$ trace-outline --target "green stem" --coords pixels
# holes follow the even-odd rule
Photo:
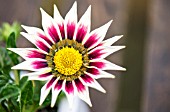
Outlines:
[[[22,112],[25,112],[25,105],[23,105],[22,110]]]
[[[13,70],[15,81],[16,84],[19,85],[19,75],[17,71],[18,70]]]

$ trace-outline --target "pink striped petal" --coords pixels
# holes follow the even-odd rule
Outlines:
[[[12,51],[24,58],[26,60],[30,59],[31,58],[38,58],[45,59],[46,55],[39,50],[34,48],[8,48],[8,50]]]
[[[74,87],[72,81],[68,81],[64,80],[63,89],[63,90],[65,93],[67,97],[69,104],[69,105],[71,109],[73,105],[74,91]]]
[[[22,32],[21,33],[22,35],[31,42],[44,53],[47,54],[48,54],[49,48],[51,48],[51,47],[46,41],[39,37],[35,35],[29,34]]]
[[[79,78],[81,82],[85,85],[93,88],[104,93],[106,92],[103,88],[102,86],[101,88],[101,86],[97,81],[87,74],[83,75]]]
[[[49,77],[54,75],[51,74],[51,68],[45,68],[43,69],[42,69],[38,71],[25,74],[22,75],[22,77],[28,76],[28,79],[31,80],[49,80]],[[51,78],[50,77],[50,79],[51,79]]]
[[[56,23],[57,21],[57,24],[61,24],[65,21],[64,20],[61,15],[56,5],[54,5],[54,19]]]
[[[73,39],[80,43],[82,43],[83,40],[88,33],[89,35],[91,23],[91,6],[89,6],[87,10],[81,18],[79,22],[78,23],[77,28],[76,26],[76,31],[74,36]]]
[[[52,94],[51,107],[54,107],[55,104],[57,99],[58,95],[62,89],[63,81],[64,80],[58,80],[59,78],[54,82],[54,86],[52,88]]]
[[[48,72],[50,73],[46,73],[38,75],[34,75],[30,73],[30,74],[31,75],[27,74],[28,76],[28,80],[35,80],[44,81],[49,80],[53,77],[52,73]],[[35,73],[34,72],[34,74],[35,74]]]
[[[112,22],[112,20],[110,21],[106,24],[97,29],[96,29],[89,34],[89,36],[85,36],[87,37],[82,41],[84,41],[84,45],[87,49],[88,47],[88,51],[89,50],[95,47],[100,43],[102,42],[106,34],[109,27]]]
[[[41,29],[35,27],[31,27],[23,25],[21,25],[28,33],[29,34],[36,35],[43,39],[50,45],[52,45],[52,41],[51,38],[47,37]]]
[[[110,62],[106,60],[102,59],[103,60],[99,60],[91,61],[89,65],[89,66],[93,66],[98,68],[102,70],[118,70],[125,71],[126,69],[122,67]]]
[[[77,92],[77,93],[81,100],[82,99],[84,101],[91,107],[92,105],[90,100],[88,87],[84,85],[83,84],[79,79],[75,79],[77,80],[74,80],[74,87],[76,88]]]
[[[41,93],[39,105],[43,105],[42,104],[49,93],[55,80],[58,78],[54,77],[50,79],[41,89]]]
[[[40,8],[42,17],[42,24],[44,31],[46,35],[47,36],[52,39],[53,44],[59,42],[57,41],[61,40],[61,36],[60,31],[57,24],[54,22],[53,18],[46,13],[42,8]]]
[[[84,73],[87,74],[96,79],[103,78],[115,78],[115,76],[102,70],[97,68],[98,67],[88,67],[87,71]]]
[[[103,59],[110,55],[111,54],[121,49],[125,48],[125,46],[100,46],[98,47],[97,47],[92,50],[87,54],[89,54],[89,58],[90,60]]]
[[[120,39],[120,38],[124,36],[122,35],[118,36],[115,36],[106,40],[102,41],[100,44],[100,45],[105,46],[110,46]]]
[[[73,37],[74,35],[77,22],[77,2],[74,2],[73,6],[72,7],[68,13],[66,14],[64,26],[65,30],[65,35],[66,37],[65,38],[69,39],[73,39]]]
[[[45,68],[49,68],[48,67],[46,60],[42,59],[30,59],[28,60],[27,60],[19,64],[12,67],[12,69],[27,70],[34,71],[38,71]]]
[[[60,12],[59,12],[57,7],[56,6],[55,4],[54,6],[54,21],[58,26],[59,27],[62,39],[65,39],[64,24],[64,20],[60,14]]]

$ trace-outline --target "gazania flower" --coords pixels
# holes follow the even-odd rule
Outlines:
[[[100,78],[114,78],[114,76],[104,70],[125,70],[125,68],[121,67],[106,60],[104,58],[113,53],[125,47],[126,46],[110,46],[115,42],[123,36],[116,36],[109,39],[103,41],[107,31],[112,21],[110,21],[104,25],[90,32],[91,20],[91,6],[89,6],[87,10],[78,22],[77,17],[77,3],[75,2],[69,12],[66,14],[65,19],[62,18],[56,6],[54,4],[54,19],[50,16],[41,8],[42,20],[42,24],[43,30],[34,27],[22,26],[28,33],[22,32],[21,34],[38,48],[7,48],[10,50],[18,54],[25,59],[25,61],[11,68],[13,69],[28,70],[33,71],[30,73],[24,75],[28,76],[29,80],[35,80],[46,81],[46,83],[41,90],[40,105],[42,104],[49,93],[52,89],[52,95],[51,106],[52,108],[55,104],[58,94],[62,91],[65,93],[68,99],[70,106],[72,106],[74,97],[76,95],[78,96],[88,104],[91,106],[91,102],[89,96],[89,91],[88,87],[91,87],[105,93],[105,91],[96,80]]]

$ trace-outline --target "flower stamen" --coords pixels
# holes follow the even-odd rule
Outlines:
[[[55,63],[55,70],[56,70],[60,73],[64,75],[72,75],[76,73],[81,67],[83,62],[82,60],[82,56],[79,52],[79,51],[74,49],[74,48],[65,47],[63,48],[57,52],[55,54],[53,62]]]

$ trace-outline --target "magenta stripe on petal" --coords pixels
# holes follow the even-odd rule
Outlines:
[[[73,37],[75,29],[75,23],[68,23],[67,26],[67,38],[71,40],[72,38],[73,40]]]
[[[64,28],[64,24],[60,25],[58,25],[59,27],[62,38],[63,39],[65,39],[65,35]]]
[[[62,86],[63,80],[57,80],[59,81],[55,84],[54,89],[57,89],[58,90],[62,88]]]
[[[90,47],[98,41],[96,37],[97,37],[97,34],[92,34],[94,35],[91,35],[85,43],[84,45],[87,49],[88,48]]]
[[[44,68],[48,66],[46,62],[40,61],[34,61],[36,62],[32,62],[32,64],[33,68],[37,69]]]
[[[88,67],[87,72],[90,73],[94,75],[98,75],[100,72],[95,68],[89,68]]]
[[[57,78],[55,77],[53,77],[48,83],[46,87],[47,90],[53,83]]]
[[[69,94],[73,93],[74,92],[74,88],[72,82],[70,81],[66,81],[65,88],[66,92]]]
[[[54,26],[50,26],[52,27],[48,28],[48,32],[49,34],[53,40],[53,41],[57,43],[59,40],[59,36],[55,27]]]
[[[82,75],[81,77],[86,83],[90,83],[94,81],[93,78],[92,78],[89,76],[85,74],[86,75]]]
[[[92,59],[101,58],[99,57],[105,53],[101,52],[102,50],[103,49],[98,49],[89,54],[89,57],[92,61]]]
[[[103,62],[90,62],[89,66],[94,66],[98,68],[102,68],[106,66],[105,65]]]
[[[76,37],[76,41],[80,43],[81,43],[85,36],[87,32],[87,27],[81,25],[78,29]]]
[[[85,90],[85,87],[79,79],[76,79],[75,82],[75,84],[77,88],[78,92],[81,92]]]
[[[38,36],[45,40],[49,45],[52,45],[52,43],[47,37],[47,36],[40,34],[38,34]]]
[[[49,76],[53,74],[50,72],[51,73],[47,73],[39,75],[39,78],[44,78]]]
[[[45,54],[43,54],[39,52],[34,50],[30,50],[28,54],[27,55],[28,58],[39,58],[44,59],[45,58]]]
[[[36,44],[38,47],[44,51],[49,52],[49,48],[42,42],[41,41],[37,41]]]

